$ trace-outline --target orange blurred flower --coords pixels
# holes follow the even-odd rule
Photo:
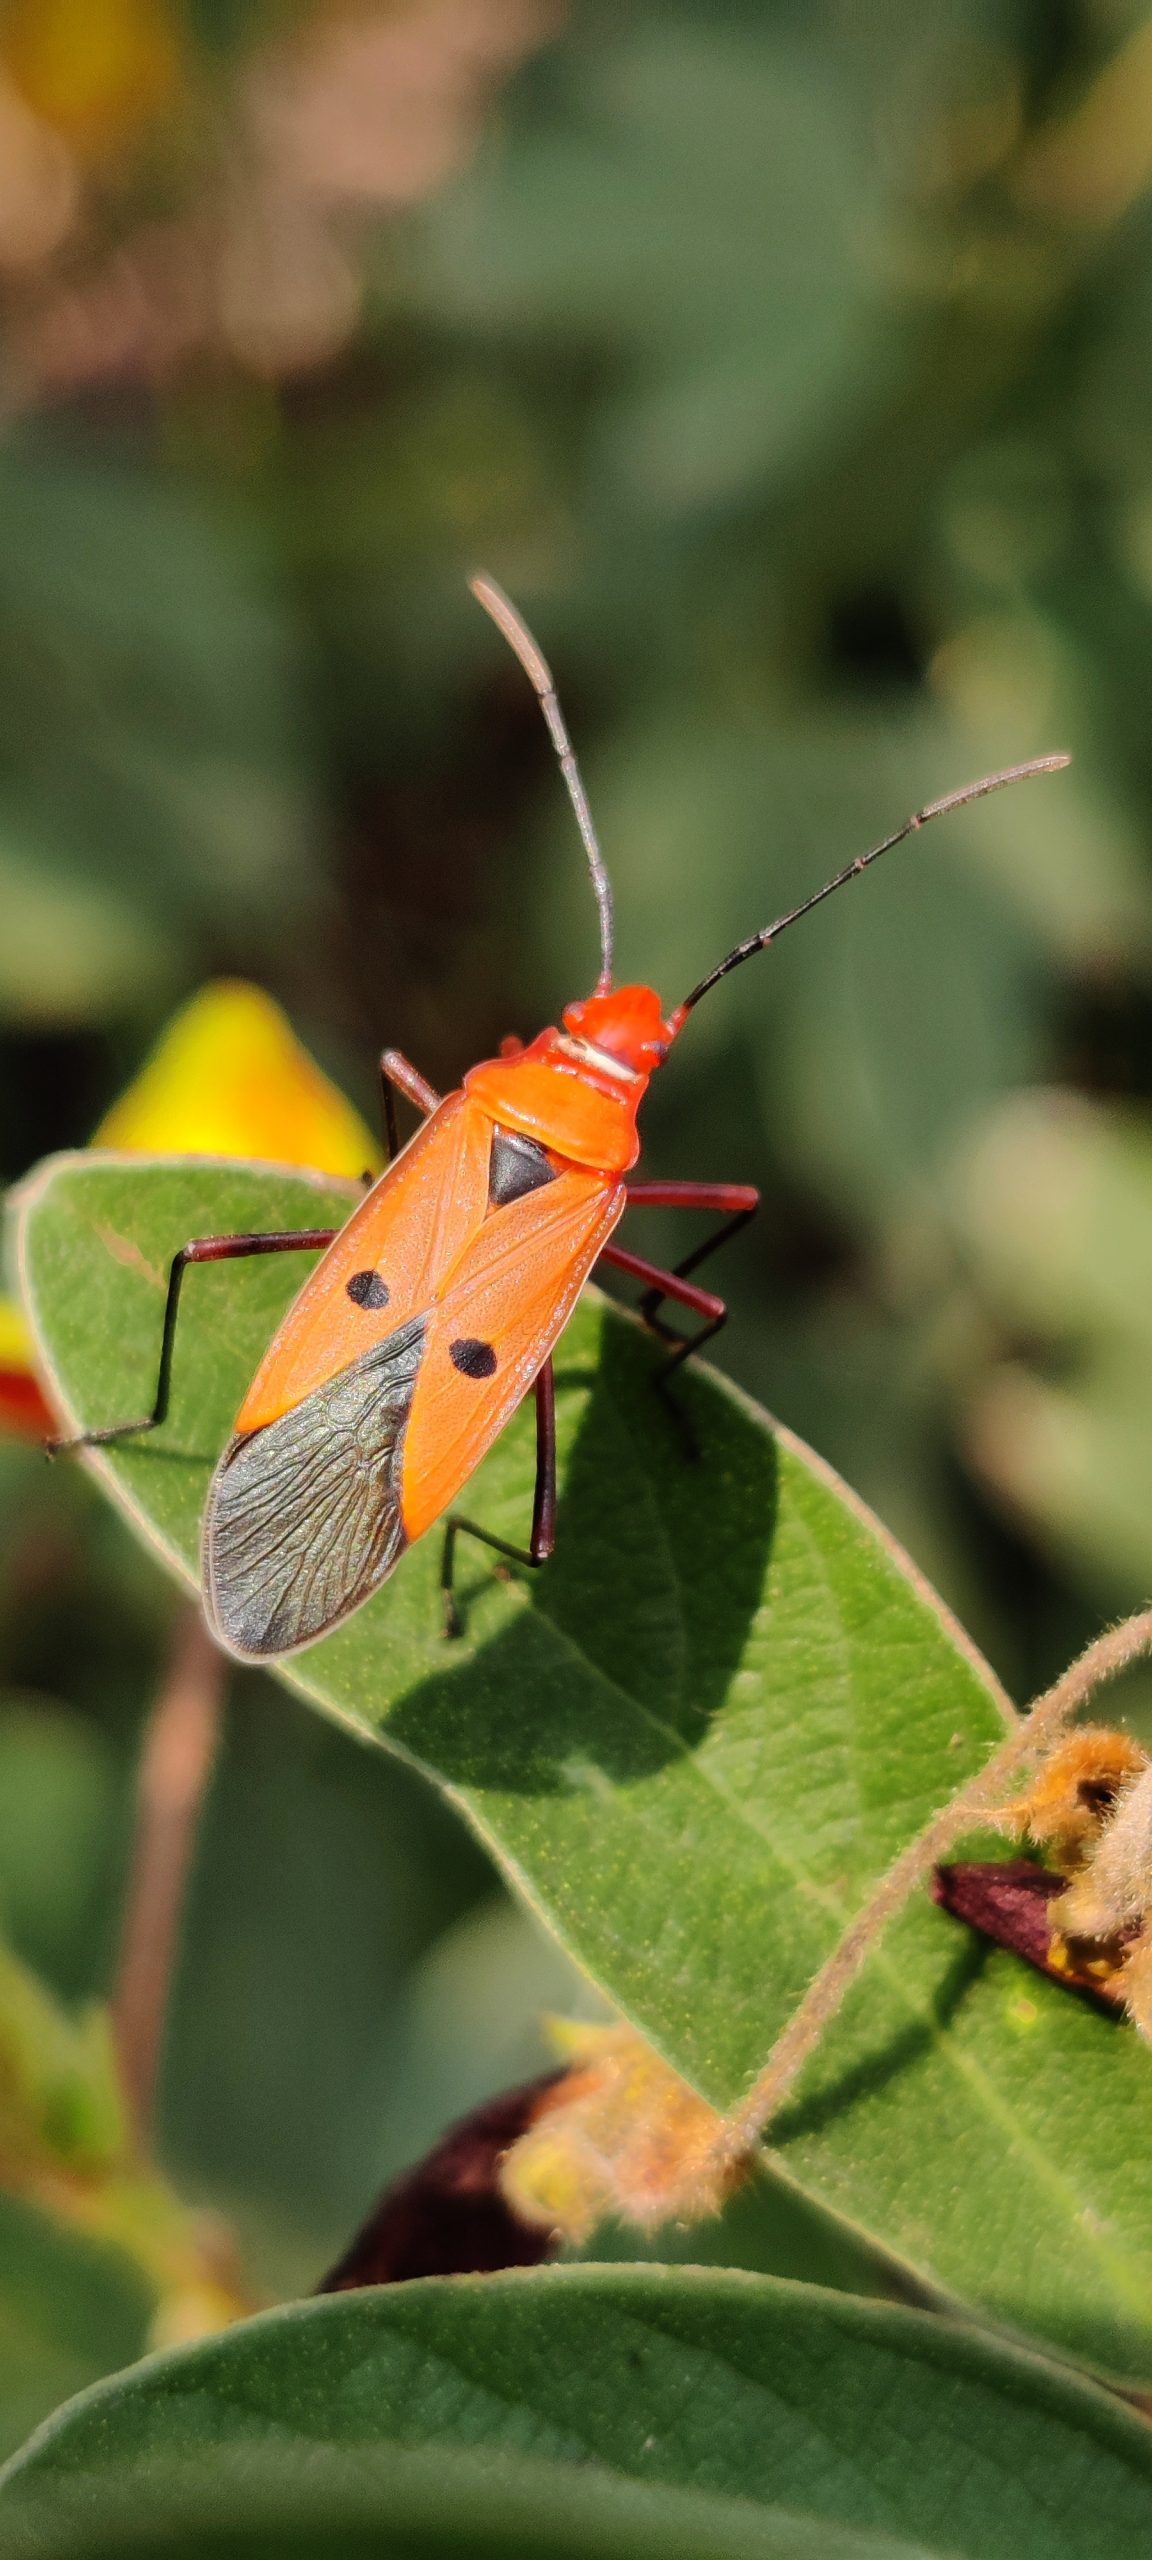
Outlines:
[[[98,1126],[92,1145],[130,1152],[255,1158],[353,1177],[380,1164],[379,1150],[365,1123],[298,1041],[281,1009],[261,989],[241,981],[220,981],[201,990],[172,1020],[144,1067]],[[35,1374],[30,1337],[18,1306],[0,1298],[0,1432],[37,1441],[56,1427]]]

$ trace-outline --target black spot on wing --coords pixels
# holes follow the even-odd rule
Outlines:
[[[474,1379],[481,1380],[493,1376],[497,1367],[497,1355],[492,1344],[477,1338],[461,1337],[449,1343],[449,1355],[453,1364],[460,1373]]]
[[[423,1350],[424,1320],[417,1317],[374,1346],[278,1420],[233,1442],[220,1461],[210,1488],[204,1533],[204,1583],[209,1615],[223,1641],[240,1654],[272,1657],[308,1643],[349,1614],[385,1580],[406,1545],[399,1498],[403,1439]]]
[[[488,1209],[497,1209],[531,1193],[556,1179],[556,1173],[542,1148],[531,1138],[496,1127],[493,1131],[489,1170]]]
[[[346,1294],[352,1302],[366,1309],[374,1311],[381,1309],[389,1303],[390,1289],[377,1271],[369,1269],[354,1273],[345,1284]]]

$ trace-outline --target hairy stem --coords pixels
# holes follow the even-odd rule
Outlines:
[[[190,1602],[177,1620],[169,1663],[145,1729],[137,1783],[135,1829],[113,2006],[113,2024],[120,2069],[140,2149],[148,2148],[157,2075],[186,1886],[200,1818],[218,1746],[227,1678],[227,1661],[211,1638],[198,1605]]]
[[[1152,1649],[1152,1613],[1150,1609],[1105,1632],[1036,1703],[985,1764],[905,1847],[810,1984],[747,2096],[725,2123],[719,2146],[725,2159],[736,2161],[751,2148],[782,2104],[882,1931],[963,1832],[981,1824],[1002,1804],[1024,1768],[1053,1744],[1069,1721],[1102,1684]]]

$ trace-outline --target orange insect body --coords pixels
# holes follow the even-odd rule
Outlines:
[[[397,1505],[404,1544],[422,1535],[443,1513],[525,1395],[562,1330],[627,1201],[623,1178],[640,1151],[635,1118],[651,1073],[675,1037],[652,989],[626,988],[566,1009],[563,1030],[551,1028],[515,1054],[482,1063],[465,1076],[463,1089],[444,1100],[350,1218],[298,1296],[258,1370],[235,1422],[237,1442],[268,1428],[414,1319],[422,1324],[421,1354],[405,1419]],[[534,1177],[520,1196],[493,1199],[493,1166],[505,1138],[530,1140],[541,1161],[519,1165],[518,1178]],[[460,1364],[459,1345],[472,1346],[471,1367]]]
[[[489,579],[473,589],[513,646],[538,693],[583,839],[600,918],[601,970],[595,990],[527,1046],[511,1039],[442,1102],[395,1052],[381,1060],[383,1072],[428,1115],[342,1229],[193,1238],[171,1262],[154,1409],[144,1419],[85,1432],[67,1446],[105,1444],[160,1426],[166,1417],[180,1283],[187,1265],[273,1251],[325,1249],[261,1363],[212,1478],[204,1519],[203,1571],[206,1612],[221,1643],[244,1658],[293,1652],[340,1623],[388,1578],[407,1546],[444,1514],[528,1390],[536,1389],[537,1473],[530,1546],[526,1551],[453,1514],[446,1529],[442,1573],[447,1631],[460,1629],[452,1593],[453,1545],[461,1529],[525,1564],[541,1565],[552,1550],[557,1509],[552,1351],[600,1255],[645,1285],[642,1311],[669,1348],[658,1384],[725,1321],[724,1302],[687,1275],[755,1210],[757,1193],[739,1183],[627,1183],[638,1156],[637,1114],[650,1080],[703,994],[927,819],[1018,778],[1064,764],[1060,756],[994,775],[929,806],[794,909],[729,952],[668,1017],[649,986],[612,987],[612,894],[548,667],[513,607]],[[723,1213],[727,1223],[668,1272],[609,1241],[628,1200]],[[695,1336],[670,1329],[655,1312],[667,1300],[703,1320]]]
[[[518,1054],[481,1064],[466,1074],[463,1089],[501,1125],[530,1137],[570,1161],[609,1175],[624,1174],[635,1165],[641,1148],[635,1120],[652,1072],[665,1058],[679,1026],[664,1022],[659,997],[650,988],[633,986],[587,999],[565,1008],[563,1030],[548,1028]]]

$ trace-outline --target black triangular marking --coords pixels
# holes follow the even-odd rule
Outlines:
[[[556,1180],[556,1174],[543,1149],[532,1138],[496,1127],[493,1131],[489,1173],[488,1205],[490,1210],[500,1208]]]

